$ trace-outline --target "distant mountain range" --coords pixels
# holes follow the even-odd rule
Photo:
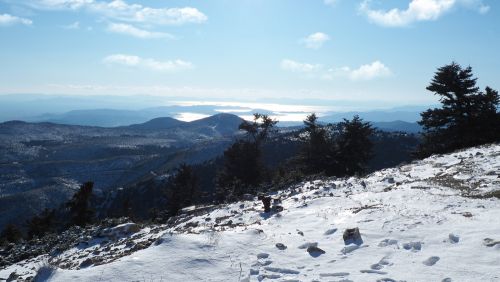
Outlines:
[[[414,133],[418,133],[422,131],[422,127],[417,123],[413,123],[397,120],[398,121],[382,122],[372,122],[373,126],[381,130],[391,132],[403,132]]]
[[[108,127],[122,127],[131,125],[134,128],[140,128],[163,129],[181,125],[186,122],[175,119],[173,116],[183,111],[191,111],[204,114],[212,112],[217,116],[217,112],[209,107],[205,107],[195,106],[186,108],[177,106],[165,107],[151,108],[137,111],[127,110],[98,109],[94,110],[80,110],[59,114],[43,115],[29,119],[31,122],[48,122],[61,124],[91,126]],[[420,127],[415,121],[419,120],[420,112],[390,111],[371,111],[367,112],[357,112],[331,113],[320,117],[320,121],[326,123],[334,123],[339,122],[346,118],[351,119],[354,115],[358,115],[366,121],[370,121],[381,129],[392,131],[403,131],[415,133],[420,131]],[[291,121],[277,123],[281,127],[302,125],[302,121]]]
[[[147,174],[162,174],[181,163],[197,163],[212,159],[221,154],[239,132],[237,127],[243,120],[232,114],[219,114],[191,122],[183,122],[169,117],[154,119],[144,123],[127,126],[107,128],[103,127],[72,125],[64,125],[46,122],[38,123],[31,123],[20,121],[12,121],[0,123],[0,228],[13,220],[24,220],[39,212],[46,207],[54,207],[66,201],[83,182],[91,180],[95,182],[95,191],[103,193],[112,188],[122,187],[128,184],[136,182]]]
[[[276,110],[271,106],[255,102],[251,103],[225,102],[210,101],[188,102],[193,98],[181,97],[169,97],[167,102],[159,97],[138,96],[126,97],[101,96],[77,97],[46,95],[23,95],[0,95],[0,121],[19,120],[30,122],[48,122],[60,124],[107,127],[120,127],[151,122],[146,127],[162,120],[150,121],[154,119],[168,117],[180,120],[191,120],[195,117],[202,117],[215,115],[219,113],[228,113],[247,118],[256,112],[272,115],[281,120],[279,127],[302,125],[301,116],[305,116],[310,113],[302,112],[306,109],[312,110],[309,103],[302,107],[297,102],[312,103],[307,100],[294,101],[288,100],[282,101],[268,100],[274,103],[291,103],[288,112],[283,110]],[[358,115],[365,120],[374,123],[394,123],[394,125],[384,124],[384,128],[391,130],[396,128],[414,132],[418,130],[415,124],[404,124],[400,122],[414,123],[420,119],[420,113],[430,106],[401,106],[395,108],[380,110],[348,111],[340,111],[318,112],[321,121],[327,123],[339,122],[343,119]],[[338,108],[340,104],[346,109],[353,108],[345,101],[326,101],[313,101],[324,108],[332,104],[332,108]]]

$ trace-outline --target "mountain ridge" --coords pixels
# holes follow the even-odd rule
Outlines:
[[[292,185],[286,189],[269,193],[276,200],[273,211],[266,213],[262,211],[262,203],[253,195],[247,195],[245,200],[224,205],[185,208],[180,216],[171,219],[167,225],[139,225],[124,220],[109,228],[89,227],[83,231],[87,237],[86,243],[64,249],[56,259],[49,259],[48,281],[137,280],[147,274],[150,280],[193,281],[210,279],[214,281],[259,281],[275,279],[289,281],[337,279],[361,281],[475,281],[478,277],[483,281],[497,281],[500,277],[497,263],[500,244],[500,226],[490,223],[500,215],[500,200],[493,195],[500,191],[500,144],[493,144],[467,149],[444,155],[434,155],[426,159],[375,172],[364,177],[336,178],[321,178]],[[14,271],[24,278],[34,275],[37,263],[47,260],[47,256],[39,256],[33,259],[22,261],[0,270],[0,277],[6,277]],[[349,231],[353,228],[359,228],[359,236],[354,242],[349,240]],[[105,244],[112,244],[113,249],[107,248]],[[178,268],[191,270],[179,272]]]

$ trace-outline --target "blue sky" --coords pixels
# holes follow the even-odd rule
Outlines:
[[[500,2],[492,0],[217,0],[124,1],[95,0],[0,0],[0,94],[35,93],[78,95],[131,95],[138,94],[195,97],[201,99],[262,100],[267,98],[366,101],[391,105],[426,104],[435,102],[435,98],[425,88],[437,67],[455,61],[463,65],[471,65],[479,79],[479,85],[499,89],[500,65]]]

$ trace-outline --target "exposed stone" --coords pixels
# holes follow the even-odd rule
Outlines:
[[[354,244],[359,245],[363,243],[362,237],[361,237],[360,233],[359,228],[355,227],[357,228],[346,229],[343,234],[343,238],[344,242],[346,245],[350,244]]]
[[[265,213],[269,213],[271,210],[271,197],[267,196],[263,196],[265,197],[262,197],[261,201],[262,201],[264,207],[264,211]]]
[[[93,262],[92,258],[88,258],[86,259],[80,263],[80,267],[83,268],[85,268],[90,266],[94,263]]]
[[[307,248],[307,252],[312,256],[318,256],[322,254],[325,254],[326,252],[318,247],[316,246],[310,246]]]
[[[278,243],[274,246],[276,246],[276,248],[280,249],[278,250],[283,250],[287,249],[287,246],[282,243]]]
[[[19,276],[16,272],[12,272],[9,276],[6,281],[9,282],[17,281],[17,279]]]

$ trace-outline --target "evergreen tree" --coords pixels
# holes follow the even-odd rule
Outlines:
[[[0,234],[0,245],[2,245],[6,243],[15,243],[19,242],[22,238],[22,234],[18,227],[12,224],[8,224]]]
[[[245,120],[240,124],[239,129],[245,131],[248,141],[255,144],[258,148],[271,134],[275,133],[275,127],[278,122],[267,115],[256,113],[254,113],[254,117],[252,122],[250,122]]]
[[[418,155],[424,157],[437,153],[446,153],[462,148],[493,142],[500,140],[500,116],[497,112],[499,104],[499,97],[498,92],[488,87],[482,93],[476,85],[477,78],[473,75],[471,67],[463,68],[454,62],[438,69],[427,89],[440,97],[441,108],[430,109],[422,113],[420,124],[424,128],[423,141],[418,150]]]
[[[169,186],[167,190],[168,210],[169,215],[173,216],[177,214],[179,210],[185,207],[189,206],[193,204],[197,194],[199,190],[199,181],[191,166],[185,164],[181,164],[176,170],[175,174],[174,174],[169,182]]]
[[[336,149],[335,158],[339,164],[335,170],[335,174],[339,176],[349,175],[350,176],[357,174],[363,173],[369,160],[373,157],[373,144],[370,138],[373,134],[374,130],[369,122],[365,122],[357,115],[351,120],[345,119],[337,125],[338,130],[340,133],[336,141]]]
[[[93,182],[85,182],[80,188],[73,196],[72,200],[66,204],[72,217],[71,224],[83,227],[87,224],[92,222],[94,216],[94,212],[90,206],[90,199],[92,194],[93,188]]]
[[[123,201],[121,214],[126,217],[127,217],[132,220],[134,220],[134,216],[133,211],[131,200],[129,195],[126,195],[124,200]]]
[[[239,129],[244,131],[246,135],[245,139],[237,141],[224,152],[224,162],[222,170],[217,172],[216,181],[216,197],[218,202],[232,198],[237,198],[243,194],[250,192],[251,187],[256,187],[263,181],[265,174],[265,169],[261,160],[261,150],[262,145],[270,135],[274,133],[277,122],[267,115],[255,113],[253,121],[244,121],[240,124]]]
[[[306,135],[302,138],[304,143],[303,147],[299,156],[299,161],[301,165],[301,170],[307,174],[315,174],[329,171],[329,168],[333,165],[334,161],[332,155],[333,143],[325,127],[318,123],[318,119],[315,113],[310,114],[312,115],[308,115],[304,121]]]
[[[55,211],[53,210],[46,209],[39,215],[35,216],[30,220],[28,222],[28,237],[30,238],[37,237],[41,237],[45,234],[54,230],[54,223]]]

